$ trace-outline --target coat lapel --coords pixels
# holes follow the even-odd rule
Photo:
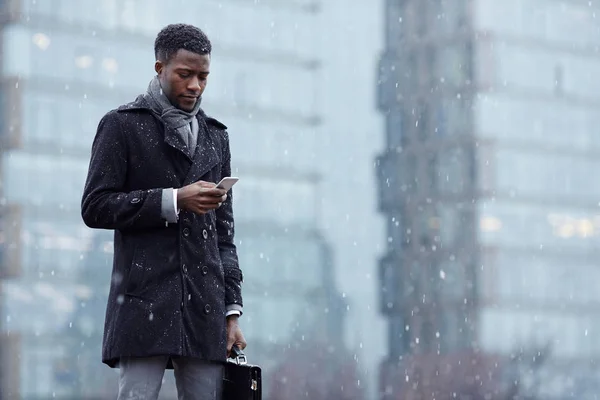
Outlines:
[[[185,179],[184,185],[190,184],[199,180],[208,172],[221,162],[220,151],[217,140],[213,131],[209,129],[204,119],[203,115],[200,112],[197,117],[199,124],[199,129],[198,133],[197,146],[192,165]]]
[[[140,110],[144,110],[153,114],[162,125],[164,130],[164,139],[165,143],[184,155],[188,162],[192,162],[187,146],[184,140],[176,130],[169,127],[167,125],[155,111],[154,112],[146,100],[143,95],[139,95],[134,102],[122,106],[117,109],[121,112]]]
[[[163,127],[164,131],[164,140],[166,144],[182,154],[187,162],[189,169],[185,169],[181,168],[181,173],[187,170],[183,184],[186,185],[198,181],[208,172],[221,162],[221,152],[220,143],[216,133],[207,126],[204,113],[201,109],[197,116],[199,124],[199,129],[197,142],[197,146],[194,157],[191,157],[189,150],[183,138],[175,129],[168,127],[160,117],[160,116],[153,112],[146,101],[141,94],[134,102],[119,107],[119,111],[146,110],[154,115],[159,120]]]
[[[167,144],[184,155],[191,164],[192,159],[188,148],[184,141],[183,137],[174,129],[169,127],[163,122],[164,129],[165,135],[165,143]]]

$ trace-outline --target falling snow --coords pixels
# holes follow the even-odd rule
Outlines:
[[[101,363],[103,339],[157,335],[156,347],[173,340],[187,345],[195,336],[179,337],[185,317],[196,315],[194,321],[225,321],[223,299],[213,303],[211,296],[242,290],[244,303],[239,323],[248,342],[247,360],[262,367],[263,399],[361,400],[426,399],[509,400],[595,399],[600,391],[596,318],[600,187],[594,178],[600,144],[598,111],[600,77],[595,60],[600,52],[600,1],[475,1],[470,7],[453,0],[358,1],[351,9],[344,1],[237,2],[176,0],[168,10],[152,2],[84,2],[79,6],[48,7],[43,0],[22,0],[18,18],[4,30],[2,107],[4,116],[0,176],[0,328],[3,353],[0,364],[20,371],[27,381],[15,381],[15,391],[42,398],[116,398],[118,374]],[[205,227],[186,222],[185,213],[173,224],[143,222],[159,213],[162,189],[180,186],[179,168],[156,168],[164,153],[149,161],[111,145],[100,157],[121,162],[119,171],[109,166],[98,172],[119,188],[102,188],[118,206],[98,214],[106,229],[90,229],[82,222],[82,194],[98,123],[105,114],[143,94],[154,74],[154,37],[161,27],[176,20],[199,25],[213,41],[210,82],[202,98],[202,111],[227,125],[227,133],[205,118],[207,142],[194,154],[194,136],[173,137],[190,158],[219,165],[226,158],[219,145],[226,134],[231,152],[231,176],[237,176],[234,205],[235,225],[216,212],[192,217]],[[116,136],[133,148],[163,149],[164,136],[152,136],[152,125],[121,111],[133,131],[120,127]],[[183,248],[189,244],[189,260],[147,239],[158,232],[175,232],[186,225],[193,241],[171,240]],[[166,374],[161,390],[171,396],[176,391],[173,374]],[[229,279],[236,256],[243,273],[243,281]],[[136,173],[148,180],[143,186],[128,182]],[[223,238],[235,235],[235,248],[222,246]],[[113,314],[120,325],[104,324]],[[10,396],[2,385],[0,398]]]

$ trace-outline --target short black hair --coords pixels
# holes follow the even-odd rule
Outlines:
[[[171,24],[163,28],[158,34],[155,40],[154,49],[156,59],[167,63],[175,54],[178,50],[183,49],[198,54],[203,55],[210,54],[212,50],[212,45],[206,34],[200,29],[192,25],[178,23],[180,24]]]

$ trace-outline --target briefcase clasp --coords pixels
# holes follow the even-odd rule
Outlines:
[[[239,355],[234,359],[234,362],[238,365],[245,365],[247,364],[247,360],[245,355],[243,354]]]
[[[247,363],[247,359],[243,351],[236,346],[233,346],[232,351],[235,355],[235,357],[230,357],[227,361],[234,363],[238,365],[246,365]]]

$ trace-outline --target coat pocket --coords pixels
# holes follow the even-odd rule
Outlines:
[[[144,292],[146,288],[146,270],[148,267],[146,263],[147,258],[145,249],[139,245],[135,247],[127,278],[126,290],[126,294],[132,296],[138,296]]]

